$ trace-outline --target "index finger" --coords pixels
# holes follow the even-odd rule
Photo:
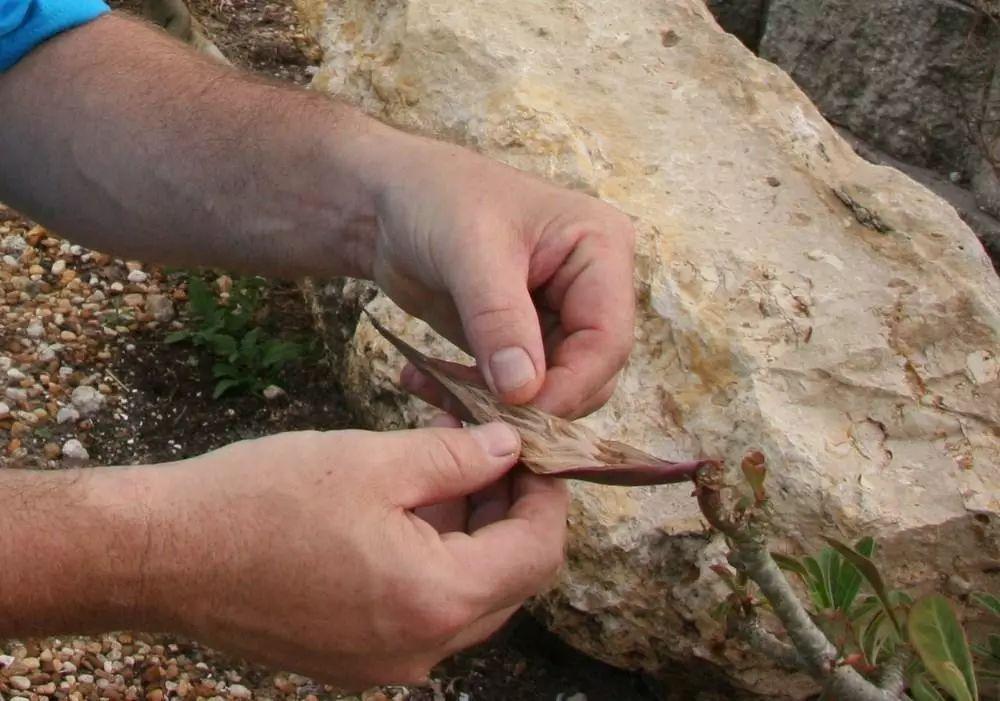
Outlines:
[[[484,584],[476,603],[484,615],[516,605],[547,587],[554,579],[562,563],[566,534],[566,521],[569,499],[567,487],[562,481],[538,476],[523,470],[514,479],[512,505],[504,519],[491,523],[469,534],[451,533],[442,535],[442,541],[466,577],[471,573]]]
[[[559,314],[561,340],[556,343],[547,361],[549,365],[544,384],[532,404],[556,415],[571,415],[605,386],[625,364],[633,341],[635,310],[633,283],[634,258],[631,226],[624,230],[615,232],[597,232],[583,236],[544,291],[545,303]]]

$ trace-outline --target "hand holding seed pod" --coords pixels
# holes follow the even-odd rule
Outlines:
[[[403,356],[453,400],[462,420],[475,423],[483,423],[500,420],[517,430],[522,440],[521,462],[535,473],[555,477],[582,480],[612,485],[635,486],[682,482],[692,479],[699,468],[714,463],[711,459],[677,462],[663,460],[620,442],[602,439],[586,427],[546,413],[530,406],[513,406],[503,404],[484,386],[460,377],[447,363],[427,357],[389,331],[369,314],[372,324]]]

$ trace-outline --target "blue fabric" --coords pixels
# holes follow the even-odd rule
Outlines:
[[[6,70],[37,46],[54,35],[93,20],[110,9],[102,0],[0,0],[0,71]]]

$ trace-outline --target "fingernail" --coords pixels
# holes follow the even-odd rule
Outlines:
[[[495,391],[499,393],[511,392],[527,384],[535,379],[536,375],[535,367],[528,353],[522,347],[508,347],[495,352],[489,360],[490,372]]]
[[[469,430],[474,438],[489,455],[496,457],[506,457],[518,452],[520,445],[520,439],[516,432],[504,423],[498,422],[493,422],[488,424],[473,427]]]

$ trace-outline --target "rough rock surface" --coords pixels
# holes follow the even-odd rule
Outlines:
[[[875,534],[883,544],[886,570],[901,586],[921,590],[937,586],[945,573],[957,572],[981,588],[1000,590],[1000,283],[977,239],[942,200],[893,169],[866,163],[853,153],[787,76],[721,31],[698,0],[616,2],[588,0],[507,4],[478,0],[353,0],[328,4],[303,0],[328,57],[314,84],[402,127],[446,137],[614,203],[635,218],[639,232],[637,346],[612,402],[586,421],[597,431],[667,458],[713,455],[734,463],[751,447],[770,457],[777,526],[789,551],[818,547],[820,534]],[[746,687],[777,696],[800,697],[809,684],[769,668],[734,644],[719,644],[720,632],[708,613],[722,592],[708,566],[720,558],[724,546],[708,535],[687,487],[619,489],[576,484],[568,567],[556,589],[536,603],[551,628],[579,647],[613,663],[654,671],[675,660],[718,662]],[[396,390],[397,356],[363,320],[343,350],[347,383],[373,426],[386,427],[410,424],[422,410]],[[397,332],[430,353],[455,355],[378,296],[368,307]]]
[[[980,205],[995,215],[1000,214],[1000,186],[996,185],[1000,157],[1000,135],[995,120],[1000,103],[1000,24],[986,12],[992,4],[935,0],[888,0],[880,3],[855,0],[771,0],[760,22],[764,26],[759,47],[760,55],[784,68],[816,103],[826,117],[904,161],[944,172],[956,171],[975,190]],[[723,8],[730,14],[720,14],[720,21],[732,23],[733,8]]]

